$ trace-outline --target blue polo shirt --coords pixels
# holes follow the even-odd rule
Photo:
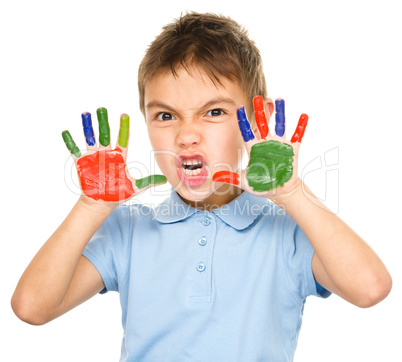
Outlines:
[[[210,212],[198,210],[189,206],[172,190],[171,196],[155,208],[136,204],[128,204],[117,207],[95,234],[83,253],[94,265],[102,276],[106,291],[119,291],[124,331],[121,352],[121,361],[163,362],[200,361],[292,361],[298,339],[306,296],[313,295],[325,297],[331,293],[316,284],[312,273],[311,262],[314,250],[303,232],[291,217],[270,201],[244,192],[230,203]]]

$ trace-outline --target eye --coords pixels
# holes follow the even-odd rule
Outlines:
[[[226,112],[221,109],[213,109],[207,112],[207,116],[212,116],[214,117],[219,116],[225,114],[225,113]]]
[[[165,112],[161,112],[156,115],[156,119],[163,121],[167,121],[175,119],[173,115],[170,113]]]

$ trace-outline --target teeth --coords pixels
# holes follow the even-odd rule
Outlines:
[[[193,165],[202,164],[202,161],[200,160],[187,160],[189,161],[184,160],[183,159],[182,164],[189,166],[187,165]]]
[[[196,165],[202,165],[202,162],[199,160],[195,160],[191,161],[192,160],[188,161],[182,161],[182,164],[187,166]]]
[[[202,169],[200,168],[196,170],[183,169],[184,173],[187,175],[191,176],[198,175],[200,174]]]

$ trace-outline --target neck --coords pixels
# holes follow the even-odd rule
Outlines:
[[[223,184],[218,193],[214,193],[209,196],[203,200],[197,201],[188,200],[184,198],[179,194],[178,194],[181,199],[187,204],[197,209],[206,211],[210,211],[218,208],[229,203],[236,198],[241,194],[242,194],[243,190],[233,185],[227,184]]]

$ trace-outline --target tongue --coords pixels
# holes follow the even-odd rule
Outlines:
[[[195,170],[202,167],[202,164],[197,164],[195,165],[184,165],[184,168],[188,170]]]

